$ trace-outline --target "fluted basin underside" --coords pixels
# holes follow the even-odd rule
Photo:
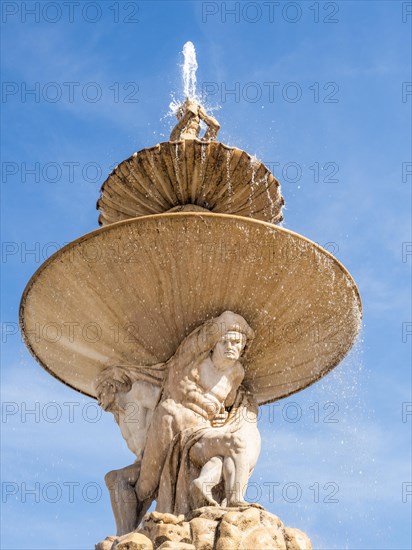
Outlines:
[[[246,383],[262,404],[288,395],[310,385],[337,365],[353,344],[360,326],[361,306],[356,285],[347,271],[335,258],[316,244],[294,233],[267,223],[236,216],[205,213],[175,213],[135,218],[99,229],[67,245],[46,261],[33,276],[23,294],[20,313],[21,328],[27,345],[40,364],[61,381],[85,394],[93,396],[93,381],[103,368],[117,364],[151,365],[169,359],[185,336],[207,319],[228,310],[241,314],[257,333],[245,356]]]
[[[99,224],[104,225],[135,217],[166,212],[173,208],[190,204],[198,206],[217,213],[226,213],[250,217],[278,224],[283,218],[281,211],[284,202],[280,192],[280,184],[265,166],[245,152],[218,142],[203,142],[197,139],[174,142],[166,142],[138,152],[118,165],[103,184],[97,207],[100,211]]]

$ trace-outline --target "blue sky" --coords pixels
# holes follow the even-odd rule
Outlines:
[[[411,131],[411,3],[391,1],[327,2],[81,2],[2,2],[2,328],[2,549],[87,549],[115,530],[103,477],[106,472],[134,461],[111,417],[98,416],[93,402],[60,384],[40,368],[26,350],[16,330],[19,299],[30,276],[56,248],[97,227],[95,204],[101,184],[113,166],[139,149],[167,140],[173,121],[167,114],[171,97],[181,98],[181,50],[186,40],[194,41],[198,56],[198,89],[210,91],[206,101],[221,123],[220,141],[246,150],[268,164],[281,183],[286,202],[284,226],[328,247],[349,270],[359,286],[364,308],[364,326],[360,340],[349,357],[321,382],[286,400],[263,408],[260,425],[264,440],[249,499],[256,498],[289,526],[299,527],[310,535],[315,549],[411,549],[411,434],[411,333]]]

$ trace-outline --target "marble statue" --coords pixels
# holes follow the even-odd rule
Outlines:
[[[240,360],[248,341],[254,337],[253,331],[244,318],[230,311],[226,311],[218,317],[209,320],[189,334],[167,362],[148,367],[121,366],[107,367],[95,382],[96,394],[103,409],[112,412],[130,449],[136,456],[135,463],[122,469],[109,472],[105,478],[110,494],[119,536],[135,530],[155,498],[158,512],[180,515],[203,506],[233,506],[246,505],[244,494],[249,477],[256,463],[260,450],[260,437],[257,427],[257,403],[242,385],[244,370]]]

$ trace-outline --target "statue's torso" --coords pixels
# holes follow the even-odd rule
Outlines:
[[[147,429],[150,423],[153,413],[153,411],[140,406],[139,403],[130,403],[126,410],[119,413],[119,418],[118,422],[122,435],[125,440],[130,451],[134,453],[139,460],[142,456],[147,434]]]
[[[211,420],[221,409],[225,400],[232,389],[234,380],[239,376],[239,372],[244,370],[238,362],[225,370],[217,370],[210,356],[199,361],[195,361],[181,369],[172,369],[169,371],[165,397],[171,398],[178,403],[200,415],[206,420]]]
[[[136,380],[133,384],[131,389],[124,397],[122,404],[118,411],[117,419],[123,438],[125,439],[129,449],[140,459],[142,455],[146,440],[147,430],[149,426],[157,403],[161,392],[161,388],[141,380]]]

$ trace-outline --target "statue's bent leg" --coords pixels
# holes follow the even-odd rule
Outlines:
[[[216,458],[223,462],[223,476],[225,487],[225,493],[227,501],[227,506],[236,506],[246,504],[244,497],[250,473],[249,460],[244,439],[240,434],[212,428],[193,446],[190,452],[190,458],[194,464],[202,468],[201,474],[193,484],[193,489],[199,498],[206,500],[211,504],[215,503],[208,493],[208,489],[212,490],[212,481],[216,480],[216,485],[221,480],[217,478],[216,468],[218,463]]]
[[[233,453],[232,455],[225,458],[223,464],[223,475],[225,486],[225,490],[227,502],[227,506],[236,506],[246,504],[244,496],[249,478],[249,473],[248,460],[244,453]]]
[[[229,452],[229,447],[226,443],[227,436],[226,432],[219,428],[212,428],[200,438],[198,442],[193,445],[190,451],[190,460],[196,465],[201,468],[212,458],[218,456],[227,456]]]
[[[173,421],[173,417],[160,405],[155,412],[147,435],[147,439],[143,456],[140,475],[136,486],[136,490],[139,500],[143,501],[153,496],[159,485],[162,470],[174,435],[172,427]]]
[[[110,471],[105,477],[105,482],[109,490],[112,508],[116,523],[117,535],[119,536],[130,532],[137,528],[137,522],[138,504],[135,489],[135,485],[140,472],[140,462],[131,465],[119,470]]]
[[[194,480],[191,485],[191,494],[195,508],[198,508],[209,505],[213,506],[217,506],[220,504],[212,497],[212,489],[221,481],[223,463],[221,457],[217,456],[211,458],[202,468],[199,477]]]
[[[190,458],[193,463],[202,469],[198,478],[193,482],[192,488],[197,501],[205,501],[210,505],[217,505],[216,501],[211,497],[212,488],[219,483],[223,472],[225,487],[225,492],[228,506],[244,503],[243,496],[248,479],[248,468],[244,471],[248,461],[245,455],[246,446],[240,436],[217,428],[212,428],[193,446],[190,452]]]

